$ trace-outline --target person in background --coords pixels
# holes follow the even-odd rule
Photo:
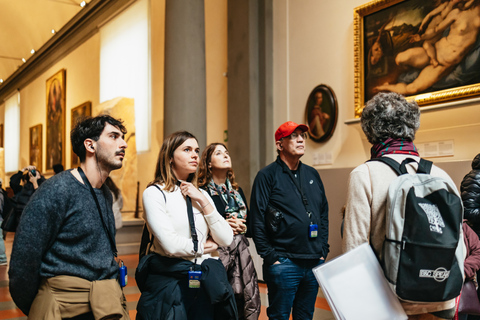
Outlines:
[[[238,319],[233,291],[228,281],[225,269],[218,259],[217,246],[229,246],[233,240],[233,230],[216,209],[214,203],[206,191],[197,188],[197,171],[199,160],[199,148],[197,140],[190,132],[180,131],[167,136],[161,147],[156,165],[155,178],[143,193],[143,202],[146,225],[154,240],[146,257],[144,272],[138,264],[136,280],[142,294],[137,305],[137,319],[186,319],[190,320],[225,319]],[[140,273],[143,280],[139,278]]]
[[[115,226],[117,230],[121,228],[123,226],[121,210],[123,207],[123,198],[121,192],[121,191],[109,176],[105,181],[105,183],[112,193],[113,201],[112,209],[115,217]]]
[[[275,133],[276,146],[278,155],[276,161],[259,171],[253,185],[251,199],[251,211],[253,237],[257,251],[263,258],[263,276],[267,284],[269,305],[267,312],[269,319],[277,319],[288,320],[291,312],[294,320],[312,319],[318,292],[318,284],[311,269],[324,262],[329,251],[328,236],[328,204],[323,184],[318,171],[300,161],[305,152],[305,145],[307,126],[289,121],[280,126]]]
[[[261,303],[255,267],[248,248],[249,243],[246,237],[249,215],[245,196],[241,187],[236,183],[230,155],[225,145],[221,143],[212,143],[203,151],[200,163],[199,174],[199,186],[208,192],[215,204],[216,209],[226,220],[230,224],[235,236],[231,245],[227,247],[219,247],[220,259],[226,269],[229,281],[235,293],[239,319],[256,320],[260,316]]]
[[[386,235],[386,214],[387,196],[390,183],[397,178],[397,174],[386,164],[376,161],[369,161],[355,168],[350,174],[348,186],[342,247],[344,253],[349,251],[366,242],[370,244],[376,254],[381,254]],[[379,93],[369,100],[363,110],[361,118],[361,127],[371,145],[371,158],[388,157],[400,163],[407,158],[411,158],[416,161],[406,165],[409,173],[415,172],[420,158],[418,151],[413,143],[416,132],[420,125],[420,110],[416,102],[409,102],[402,96],[396,93]],[[412,303],[405,301],[400,301],[409,319],[452,319],[455,313],[455,298],[444,302]],[[430,175],[441,177],[449,181],[454,185],[447,173],[433,164]]]
[[[480,234],[480,153],[474,157],[471,165],[472,169],[463,179],[461,183],[461,188],[460,188],[462,200],[464,207],[464,218],[479,238]],[[479,320],[480,316],[469,315],[468,320]],[[477,272],[477,280],[480,279],[480,272]]]
[[[3,220],[5,203],[6,198],[8,197],[7,193],[3,188],[3,181],[0,177],[0,225]],[[0,235],[0,266],[6,266],[7,264],[7,259],[5,245],[3,235]]]
[[[57,174],[65,170],[64,169],[64,168],[62,164],[58,163],[58,164],[53,165],[54,174]]]
[[[111,193],[103,183],[112,170],[121,169],[127,145],[124,139],[126,130],[121,121],[105,114],[93,118],[89,117],[78,123],[71,131],[72,150],[80,157],[80,167],[62,172],[45,181],[32,197],[25,209],[14,239],[9,270],[9,284],[11,297],[18,307],[31,319],[50,319],[55,320],[80,316],[84,319],[129,319],[122,290],[117,280],[119,273],[119,266],[116,260],[115,228]]]

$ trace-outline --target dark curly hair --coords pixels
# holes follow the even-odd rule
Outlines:
[[[84,162],[86,157],[86,149],[84,143],[85,139],[91,139],[97,142],[99,138],[105,127],[106,123],[108,123],[113,126],[117,128],[125,135],[127,131],[123,124],[123,120],[118,120],[106,114],[104,114],[94,117],[90,117],[82,118],[75,126],[71,131],[70,134],[73,152],[80,158],[80,162]]]
[[[420,125],[420,111],[416,101],[408,102],[403,96],[393,92],[387,93],[380,93],[376,95],[370,100],[366,104],[361,116],[361,127],[367,138],[371,144],[376,144],[384,141],[389,138],[398,139],[402,138],[408,140],[413,141],[416,133]]]

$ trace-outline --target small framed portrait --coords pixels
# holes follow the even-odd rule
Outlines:
[[[39,171],[43,171],[42,162],[42,124],[35,125],[37,126],[30,127],[29,144],[29,165],[34,165]]]
[[[46,151],[46,171],[52,171],[55,164],[61,164],[65,167],[65,126],[66,82],[66,70],[62,69],[55,74],[46,81]]]
[[[91,112],[92,106],[91,100],[76,107],[71,110],[71,129],[73,129],[77,123],[83,119],[83,118],[91,116]],[[75,154],[72,149],[71,154],[71,168],[74,168],[79,166],[80,164],[80,160],[76,154]]]
[[[314,88],[308,97],[305,110],[305,121],[310,130],[308,132],[311,139],[316,142],[323,142],[328,140],[333,134],[336,127],[338,112],[337,100],[334,92],[328,85],[321,84]]]

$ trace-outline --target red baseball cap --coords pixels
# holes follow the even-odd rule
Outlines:
[[[302,130],[302,132],[304,132],[308,131],[308,127],[306,125],[302,124],[298,124],[291,121],[288,121],[284,123],[276,130],[275,135],[275,141],[279,141],[279,140],[292,134],[292,133],[298,129]]]

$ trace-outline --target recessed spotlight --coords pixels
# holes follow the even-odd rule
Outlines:
[[[51,31],[52,34],[55,34],[55,30],[53,28]]]
[[[26,60],[25,57],[24,59],[23,57],[22,60],[25,64]]]
[[[3,83],[3,79],[0,79],[0,83]]]
[[[80,5],[82,8],[85,7],[86,3],[87,2],[83,1],[80,3]]]
[[[35,50],[33,48],[31,51],[31,54],[34,54],[35,52]]]

